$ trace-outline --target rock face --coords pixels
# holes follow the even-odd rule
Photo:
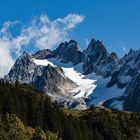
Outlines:
[[[12,83],[16,83],[14,82],[19,81],[21,83],[26,83],[30,84],[32,82],[33,76],[35,72],[35,70],[37,67],[33,62],[33,60],[31,56],[25,52],[23,52],[21,56],[17,59],[14,65],[11,69],[8,75],[6,75],[4,79],[7,81],[11,82]],[[38,70],[37,72],[39,72]]]
[[[122,98],[124,101],[124,110],[131,111],[133,111],[140,112],[140,94],[139,96],[140,90],[140,50],[136,51],[130,50],[130,52],[123,57],[120,61],[118,67],[117,65],[116,70],[113,74],[111,80],[108,84],[107,87],[111,87],[116,84],[117,84],[119,88],[125,88],[125,91],[122,97]]]
[[[102,43],[101,41],[97,40],[97,41],[94,39],[92,39],[88,47],[85,51],[85,53],[89,56],[92,61],[97,63],[102,60],[106,59],[109,55],[106,49]]]
[[[36,88],[40,90],[42,90],[49,96],[50,96],[53,101],[57,101],[61,106],[78,108],[81,109],[85,109],[86,107],[86,103],[85,105],[84,99],[78,99],[80,100],[74,99],[71,96],[72,93],[70,91],[77,87],[76,83],[75,83],[67,77],[65,76],[63,71],[60,67],[56,67],[52,66],[49,64],[46,66],[36,65],[34,62],[34,58],[32,57],[36,57],[35,55],[32,55],[32,56],[25,52],[23,52],[21,56],[17,59],[14,65],[10,71],[9,74],[4,77],[4,81],[12,83],[18,82],[22,84],[25,83],[33,85]],[[42,54],[43,53],[36,53],[38,58],[41,59],[42,57]],[[39,54],[41,55],[40,57],[38,54]]]
[[[77,87],[76,83],[75,83],[67,77],[64,74],[63,70],[61,68],[57,67],[52,67],[49,63],[48,66],[43,67],[42,74],[43,75],[35,76],[35,79],[33,83],[34,86],[41,90],[45,90],[44,91],[52,100],[53,101],[57,101],[57,103],[64,107],[69,108],[85,109],[86,107],[86,105],[83,99],[78,99],[80,100],[74,99],[73,99],[70,91]]]
[[[9,82],[14,83],[17,81],[22,84],[25,83],[33,85],[38,89],[43,90],[45,85],[46,92],[48,93],[55,94],[56,92],[59,93],[64,94],[65,91],[66,93],[66,90],[69,90],[76,86],[76,84],[67,77],[64,74],[62,69],[57,67],[52,67],[52,66],[48,64],[48,66],[39,66],[35,64],[33,59],[32,56],[31,56],[25,52],[23,52],[21,56],[16,60],[15,64],[10,71],[8,75],[6,75],[4,79]]]
[[[49,64],[46,68],[46,81],[45,90],[47,94],[51,94],[53,97],[53,95],[62,96],[62,95],[65,96],[67,92],[68,94],[75,86],[76,88],[76,84],[67,77],[65,76],[63,71],[62,69],[57,67],[55,68],[50,65]]]
[[[121,67],[119,72],[120,72],[117,77],[118,78],[118,81],[122,83],[122,82],[125,83],[126,89],[125,94],[124,92],[125,101],[124,106],[124,110],[140,112],[140,93],[139,95],[140,91],[140,50],[136,51],[132,51],[132,50],[121,60],[122,62],[122,67]],[[119,75],[121,78],[123,74],[125,76],[125,79],[123,80],[119,78],[118,77]],[[128,80],[126,77],[129,77]]]
[[[97,40],[97,41],[94,39],[92,39],[88,47],[84,52],[86,55],[85,61],[83,65],[83,70],[85,74],[89,74],[92,70],[93,71],[98,75],[102,75],[103,77],[107,77],[111,76],[114,70],[118,64],[119,59],[118,58],[116,54],[114,53],[109,54],[104,46],[102,42]],[[86,66],[88,67],[85,67]]]
[[[128,85],[124,94],[125,96],[124,110],[131,111],[140,112],[140,74],[138,74],[138,75],[134,77],[130,83]]]
[[[53,51],[52,51],[48,49],[45,49],[43,50],[38,51],[34,54],[32,54],[32,57],[36,59],[44,59],[56,57]]]
[[[121,59],[117,57],[116,53],[109,53],[106,49],[102,42],[94,39],[92,39],[88,47],[83,52],[80,48],[76,41],[72,40],[68,42],[61,43],[57,49],[53,51],[47,49],[41,50],[31,55],[25,52],[17,59],[14,65],[11,69],[8,75],[5,76],[4,81],[7,81],[11,83],[15,83],[17,81],[22,84],[25,83],[33,85],[37,89],[45,91],[46,94],[51,97],[52,101],[56,101],[62,106],[70,108],[85,109],[87,108],[96,102],[98,106],[105,106],[109,108],[114,108],[132,111],[140,112],[140,62],[140,50],[136,51],[132,50]],[[48,60],[45,62],[36,64],[34,60]],[[84,80],[89,83],[82,84]]]
[[[80,47],[78,45],[76,41],[72,40],[71,41],[62,43],[63,44],[60,44],[58,48],[54,51],[56,55],[60,60],[62,62],[66,63],[70,62],[75,65],[81,62],[84,58],[84,54],[80,51]]]
[[[82,68],[85,75],[86,73],[86,75],[93,72],[93,65],[91,59],[87,56],[86,55],[82,66]]]
[[[140,69],[140,51],[133,51],[131,50],[130,52],[121,59],[119,63],[120,63],[116,68],[115,72],[113,73],[111,81],[108,83],[108,87],[112,86],[116,84],[121,88],[125,87],[132,79],[134,77],[138,74],[138,72]]]

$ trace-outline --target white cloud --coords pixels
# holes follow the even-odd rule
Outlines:
[[[76,25],[84,20],[84,17],[76,14],[69,14],[69,15],[63,18],[59,18],[55,20],[51,21],[47,16],[48,15],[41,15],[38,19],[37,17],[33,19],[30,25],[24,29],[23,30],[21,33],[21,36],[24,37],[26,36],[28,40],[29,41],[35,40],[33,41],[34,45],[38,48],[52,48],[59,44],[61,42],[68,39],[69,35],[68,34],[69,31],[76,26]]]
[[[70,29],[75,27],[75,25],[83,21],[84,20],[84,16],[82,16],[74,14],[69,14],[69,15],[62,19],[60,18],[54,21],[56,22],[53,22],[57,25],[58,24],[62,25],[60,24],[64,25],[61,27],[64,28],[66,30]]]
[[[128,54],[129,50],[127,49],[129,48],[123,47],[122,46],[123,54]]]
[[[4,41],[6,40],[0,40],[0,77],[3,77],[4,75],[4,74],[8,73],[9,69],[10,69],[14,62],[13,58],[12,58],[9,46],[10,45],[9,42]]]
[[[87,48],[90,42],[90,40],[89,39],[85,39],[85,43]]]
[[[69,39],[69,31],[71,31],[76,25],[84,21],[84,16],[76,14],[70,14],[63,18],[59,18],[54,20],[50,20],[47,15],[42,15],[38,17],[33,18],[31,22],[27,25],[22,28],[19,34],[15,37],[10,29],[15,26],[20,22],[17,21],[13,22],[9,21],[5,22],[0,30],[0,61],[1,59],[0,66],[0,77],[2,77],[6,74],[7,74],[14,62],[14,59],[12,53],[14,53],[17,57],[24,49],[27,50],[42,49],[47,48],[52,49],[60,43],[64,41]]]
[[[8,21],[4,23],[2,29],[0,31],[0,36],[10,36],[9,30],[10,28],[11,27],[17,24],[18,22],[19,21],[10,22],[12,21]]]

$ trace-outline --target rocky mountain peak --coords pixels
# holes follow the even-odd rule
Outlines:
[[[93,61],[97,61],[99,59],[104,59],[109,55],[106,49],[101,41],[97,40],[97,41],[94,39],[92,39],[89,45],[85,51],[85,52],[92,60]]]
[[[48,49],[45,49],[37,51],[35,54],[32,54],[32,57],[36,59],[41,59],[39,60],[44,59],[56,57],[53,51],[52,51]]]
[[[17,60],[19,61],[21,59],[31,59],[32,57],[25,51],[23,51],[19,58]]]
[[[30,55],[26,52],[24,51],[16,60],[15,65],[19,65],[19,64],[24,66],[25,65],[29,64],[28,65],[31,63],[33,63],[33,59],[31,55]]]
[[[70,45],[76,46],[77,44],[78,43],[74,40],[71,40],[67,43]]]
[[[132,50],[120,60],[119,64],[116,68],[116,70],[112,76],[112,78],[109,84],[112,86],[112,85],[117,84],[118,84],[119,87],[123,87],[127,86],[127,85],[131,80],[132,82],[133,77],[137,76],[138,72],[139,74],[140,68],[140,50],[134,51]]]
[[[79,49],[79,47],[76,41],[72,40],[71,40],[68,42],[66,41],[60,44],[59,46],[55,51],[56,54],[60,56],[61,55],[67,51],[73,50],[74,51],[78,51]]]
[[[119,58],[115,52],[113,52],[110,54],[113,59],[115,60],[119,60]]]
[[[80,48],[76,41],[72,40],[68,41],[70,42],[65,42],[60,44],[58,48],[54,51],[56,56],[58,56],[58,57],[62,62],[66,63],[70,62],[74,64],[74,65],[80,63],[82,61],[83,55],[83,54],[80,50]]]
[[[11,82],[12,83],[16,83],[14,82],[19,81],[21,83],[30,83],[32,78],[33,72],[33,68],[34,70],[35,65],[33,61],[33,59],[28,53],[24,51],[21,55],[17,58],[15,63],[8,74],[9,75],[6,75],[4,79],[7,81]]]
[[[84,52],[86,56],[85,58],[86,58],[83,65],[83,69],[85,74],[88,74],[92,72],[90,71],[94,71],[96,74],[101,75],[104,77],[107,77],[111,75],[118,64],[119,58],[118,58],[116,53],[113,53],[109,54],[102,42],[98,40],[92,39],[87,48]],[[86,69],[85,67],[86,65]]]

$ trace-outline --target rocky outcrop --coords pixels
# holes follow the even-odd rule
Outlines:
[[[140,112],[140,72],[138,75],[134,77],[130,83],[128,85],[124,94],[124,101],[125,99],[124,106],[124,110],[129,111]]]
[[[67,90],[69,89],[70,91],[71,87],[77,86],[69,78],[65,76],[62,69],[57,67],[52,67],[51,65],[45,66],[39,66],[35,64],[33,58],[28,53],[24,52],[23,52],[21,56],[17,59],[14,65],[8,74],[9,75],[6,75],[4,79],[9,82],[11,83],[15,83],[17,81],[22,84],[25,83],[27,83],[35,86],[37,89],[44,90],[44,86],[47,93],[52,93],[52,94],[57,92],[58,93],[66,92],[66,88]]]
[[[59,47],[54,51],[56,55],[57,55],[61,62],[66,63],[70,62],[74,65],[78,64],[78,63],[82,62],[83,58],[84,60],[84,55],[82,51],[80,51],[80,47],[78,45],[76,41],[72,40],[68,41],[70,42],[65,42],[59,45]]]
[[[67,93],[70,93],[71,90],[76,87],[76,84],[67,77],[64,74],[62,69],[57,67],[55,68],[50,65],[49,64],[46,68],[46,81],[45,90],[46,94],[56,95],[59,96],[63,96],[61,95],[65,96],[65,95],[67,96],[66,92]],[[71,95],[67,95],[69,96]]]
[[[119,61],[119,65],[116,68],[115,72],[113,73],[111,81],[108,83],[108,87],[110,87],[116,84],[121,88],[126,87],[128,83],[132,80],[133,77],[137,75],[137,74],[140,69],[140,51],[138,50],[139,51],[134,51],[130,50],[130,52],[126,55]]]
[[[35,68],[38,67],[33,63],[33,59],[32,58],[28,53],[24,52],[23,52],[21,56],[18,58],[17,59],[15,63],[8,74],[8,76],[7,74],[4,78],[6,82],[7,81],[11,83],[15,83],[17,81],[20,83],[26,83],[30,84],[32,81],[33,76],[35,72]],[[39,72],[38,70],[37,72]]]
[[[87,56],[86,55],[82,65],[82,69],[84,74],[86,75],[93,72],[93,65],[91,59]]]
[[[101,61],[102,60],[106,59],[107,58],[109,54],[101,41],[97,40],[97,41],[94,39],[92,39],[89,45],[85,51],[85,55],[86,53],[90,58],[93,63],[97,63]]]
[[[131,111],[133,111],[140,112],[140,94],[139,96],[140,90],[140,50],[135,51],[131,50],[130,51],[130,52],[123,57],[120,61],[118,66],[117,66],[116,70],[113,74],[111,80],[108,84],[107,87],[111,87],[116,84],[117,84],[119,88],[125,88],[125,91],[123,96],[122,97],[122,98],[124,102],[124,110]]]
[[[84,52],[86,56],[85,60],[83,64],[83,70],[85,74],[88,74],[92,72],[93,71],[98,75],[102,75],[103,77],[107,77],[111,76],[114,71],[114,70],[118,64],[119,59],[115,53],[113,53],[109,54],[101,41],[97,40],[97,41],[94,39],[92,39],[88,47]],[[85,68],[85,66],[89,66],[89,68]]]
[[[52,51],[48,49],[45,49],[37,51],[35,54],[32,54],[32,57],[36,59],[42,59],[40,60],[44,59],[56,57],[56,56],[53,51]]]

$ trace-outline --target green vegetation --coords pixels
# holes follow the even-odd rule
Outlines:
[[[1,82],[0,85],[0,140],[31,140],[29,139],[36,140],[70,140],[124,140],[133,139],[140,140],[140,116],[139,114],[120,111],[104,109],[105,108],[93,108],[85,111],[81,111],[69,109],[63,109],[59,107],[56,103],[52,103],[48,97],[42,93],[27,85],[21,85],[17,83],[15,85],[5,84]]]
[[[79,110],[75,109],[70,109],[62,108],[63,111],[66,115],[70,116],[68,115],[72,115],[74,117],[78,117],[82,116],[83,112]]]
[[[138,114],[134,113],[120,111],[114,110],[110,110],[102,108],[94,108],[87,111],[86,111],[82,117],[82,119],[86,120],[88,127],[89,128],[91,129],[91,133],[93,137],[93,139],[98,139],[99,137],[99,140],[101,139],[114,140],[121,140],[136,139],[140,140],[140,117]]]
[[[0,140],[26,140],[31,139],[32,135],[33,132],[34,134],[34,130],[33,129],[29,127],[25,127],[18,117],[14,116],[16,115],[12,115],[6,114],[8,115],[2,116],[0,118]]]
[[[35,129],[35,131],[32,136],[32,140],[61,140],[61,139],[58,135],[58,134],[53,133],[49,131],[46,132],[46,133],[39,127]]]
[[[58,134],[59,137],[63,139],[72,140],[84,140],[88,139],[89,135],[89,133],[88,129],[79,119],[79,118],[71,116],[67,116],[63,111],[56,103],[52,103],[48,97],[42,93],[27,85],[21,85],[17,83],[14,85],[0,83],[0,115],[4,115],[8,113],[10,114],[14,114],[21,119],[22,122],[27,126],[29,126],[33,128],[37,128],[40,127],[44,132],[49,131]]]
[[[48,131],[46,133],[40,128],[38,128],[34,129],[30,127],[26,127],[16,115],[10,114],[5,114],[7,115],[0,116],[0,140],[61,140],[58,137],[58,135],[54,133],[52,133]]]

